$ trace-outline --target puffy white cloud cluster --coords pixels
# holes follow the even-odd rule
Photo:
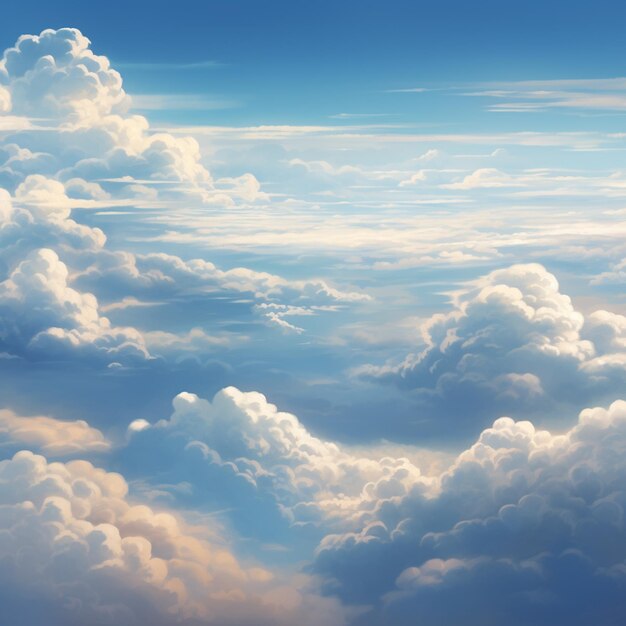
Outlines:
[[[99,354],[108,359],[113,359],[133,357],[142,359],[149,358],[142,335],[134,328],[113,327],[107,318],[99,314],[97,298],[92,294],[79,292],[68,285],[68,269],[52,249],[43,248],[34,251],[14,269],[6,280],[0,283],[0,344],[8,353],[20,355],[33,351],[43,350],[47,355],[69,349],[78,349]]]
[[[227,293],[249,293],[262,302],[280,299],[332,310],[330,303],[357,303],[370,299],[366,294],[335,289],[322,280],[291,281],[276,275],[243,268],[224,270],[203,259],[182,260],[178,257],[161,253],[138,255],[129,252],[108,250],[105,246],[106,237],[100,229],[79,224],[71,218],[71,210],[78,203],[99,202],[103,191],[98,185],[77,178],[64,183],[32,173],[19,185],[13,197],[3,190],[0,199],[0,276],[4,275],[0,296],[0,304],[7,316],[3,324],[4,343],[25,346],[39,333],[51,328],[57,329],[46,336],[61,340],[70,348],[94,342],[102,349],[130,353],[134,349],[146,353],[145,340],[135,328],[113,329],[107,319],[100,315],[92,292],[103,293],[106,299],[114,302],[125,297],[160,298],[188,293],[209,293],[217,290]],[[179,341],[160,342],[161,351],[180,350],[186,341],[182,336]],[[50,310],[42,308],[41,297],[58,301]],[[206,346],[220,344],[221,338],[210,338],[210,342],[201,342]],[[80,196],[89,196],[89,200],[79,200]],[[58,329],[73,331],[70,335]]]
[[[0,65],[0,74],[5,90],[10,94],[12,114],[38,118],[60,130],[42,136],[37,132],[13,137],[18,144],[30,152],[21,154],[21,159],[32,159],[33,153],[42,153],[51,159],[57,175],[65,179],[72,177],[72,172],[84,172],[91,177],[124,176],[211,185],[211,176],[199,162],[198,144],[190,138],[177,138],[165,133],[149,133],[149,126],[145,118],[127,113],[131,101],[123,89],[121,75],[111,67],[107,58],[93,54],[88,39],[76,29],[64,28],[57,30],[47,29],[38,36],[28,35],[21,36],[15,47],[7,50]],[[11,173],[17,172],[10,161],[3,166]]]
[[[423,475],[409,459],[390,456],[379,460],[360,457],[333,443],[314,437],[293,415],[279,411],[261,395],[228,388],[218,393],[211,403],[187,392],[176,397],[172,417],[152,425],[142,420],[131,424],[128,452],[136,459],[148,453],[157,459],[153,468],[143,468],[166,481],[185,480],[198,495],[204,482],[214,490],[224,486],[230,506],[254,508],[257,534],[262,534],[263,498],[273,498],[283,515],[297,527],[307,521],[315,522],[319,542],[313,569],[327,581],[329,590],[350,604],[371,606],[366,624],[455,624],[468,615],[470,624],[498,623],[508,616],[512,624],[591,623],[616,623],[624,608],[626,561],[626,401],[617,401],[608,408],[585,409],[574,426],[560,434],[537,429],[531,422],[502,417],[442,472]],[[282,543],[293,541],[283,531]]]
[[[148,355],[144,339],[137,329],[114,327],[99,311],[96,297],[73,286],[70,267],[59,257],[69,258],[75,268],[104,253],[106,237],[100,229],[82,225],[70,218],[77,199],[71,195],[89,195],[92,199],[80,201],[85,204],[103,192],[98,185],[74,178],[65,184],[38,174],[30,174],[18,186],[13,197],[4,190],[0,190],[0,309],[0,344],[3,351],[23,357],[52,358],[77,352],[106,360],[146,359]]]
[[[599,310],[586,318],[573,307],[571,299],[560,291],[557,279],[540,264],[525,264],[494,271],[452,294],[452,312],[432,316],[422,325],[423,350],[417,354],[410,354],[400,365],[366,366],[356,371],[363,377],[393,382],[416,393],[426,411],[437,409],[444,420],[453,419],[460,431],[472,432],[476,419],[489,420],[504,412],[526,410],[550,410],[562,402],[585,403],[602,398],[604,394],[620,395],[614,379],[623,380],[625,358],[624,343],[615,339],[624,325],[622,316]]]
[[[439,625],[469,623],[554,624],[617,623],[623,610],[626,585],[626,529],[624,515],[626,504],[626,401],[617,401],[608,408],[585,409],[574,427],[560,435],[536,429],[532,423],[500,418],[439,477],[436,489],[426,492],[416,490],[408,495],[383,497],[359,530],[325,537],[318,551],[317,568],[340,583],[341,593],[352,600],[380,599],[378,623]],[[363,575],[362,570],[375,562],[377,566]]]
[[[122,476],[96,468],[88,462],[50,463],[43,457],[22,450],[11,459],[0,462],[0,578],[3,582],[1,595],[7,614],[23,614],[37,606],[48,623],[83,624],[186,624],[314,624],[318,618],[335,625],[343,624],[343,614],[334,601],[318,597],[295,584],[286,585],[263,568],[242,565],[218,535],[206,528],[189,527],[169,512],[158,512],[129,500],[127,484]]]
[[[419,485],[428,490],[430,483],[408,459],[386,457],[377,460],[355,456],[338,445],[313,436],[294,415],[280,411],[259,392],[242,392],[231,386],[217,393],[211,402],[189,393],[181,393],[174,400],[174,412],[170,418],[151,425],[143,420],[134,422],[128,427],[131,438],[128,454],[143,459],[149,450],[156,467],[151,468],[149,458],[144,472],[157,472],[162,479],[171,482],[186,481],[198,491],[209,490],[214,498],[218,489],[224,489],[230,501],[258,506],[261,499],[289,522],[299,524],[307,522],[349,525],[369,511],[382,496],[405,494]],[[171,470],[164,473],[163,458],[172,458]]]
[[[0,189],[0,276],[4,275],[29,253],[38,248],[46,247],[62,250],[64,254],[92,255],[101,251],[106,241],[104,233],[98,228],[93,228],[78,223],[71,218],[71,211],[77,200],[73,194],[78,190],[89,188],[89,184],[77,178],[65,184],[38,174],[30,174],[18,186],[13,197],[5,190]],[[90,201],[81,201],[86,204]]]
[[[128,106],[127,97],[122,88],[121,75],[111,68],[107,58],[93,54],[89,47],[90,41],[76,29],[64,28],[56,31],[51,29],[43,31],[40,36],[25,35],[19,38],[14,48],[6,50],[0,68],[0,72],[11,93],[12,108],[14,112],[42,118],[71,118],[77,123],[123,111]]]
[[[127,297],[165,297],[188,292],[204,293],[217,290],[234,293],[240,292],[249,293],[261,301],[280,299],[310,304],[321,308],[331,303],[357,303],[370,299],[366,294],[335,289],[322,280],[291,281],[273,274],[242,268],[223,270],[203,259],[182,260],[178,257],[161,253],[138,255],[122,251],[111,251],[105,247],[106,237],[100,229],[79,224],[71,218],[71,210],[78,204],[82,206],[107,200],[106,194],[99,185],[74,178],[64,183],[36,174],[30,174],[17,188],[13,197],[3,190],[0,196],[0,270],[4,269],[7,289],[3,289],[4,306],[13,309],[15,315],[7,321],[10,326],[12,318],[20,328],[31,323],[29,310],[15,308],[16,298],[8,297],[16,289],[10,285],[11,275],[17,273],[21,283],[21,301],[41,296],[33,292],[30,296],[25,292],[41,283],[36,277],[27,278],[25,273],[38,271],[33,263],[25,261],[59,249],[64,259],[63,267],[69,264],[73,271],[61,270],[63,289],[70,289],[74,298],[92,301],[90,293],[81,294],[79,290],[102,292],[111,300]],[[120,343],[141,345],[145,343],[137,330],[125,329],[116,333]],[[77,332],[70,344],[77,346],[102,333],[92,326],[91,332],[76,324]],[[160,342],[162,350],[178,349],[186,342],[183,336],[180,341]],[[104,317],[98,322],[108,338],[104,343],[110,343],[111,337]],[[30,342],[29,331],[20,329],[18,334]],[[211,338],[204,345],[219,343],[220,338]],[[49,316],[49,326],[62,326]],[[35,306],[32,311],[36,316],[40,308]],[[43,330],[44,320],[37,330]],[[50,251],[42,254],[42,248]]]
[[[151,424],[142,419],[130,423],[126,444],[114,448],[102,432],[81,421],[67,422],[0,411],[0,444],[4,450],[25,446],[52,457],[106,452],[113,466],[126,468],[144,495],[165,496],[180,506],[225,510],[224,518],[250,542],[279,542],[301,559],[300,537],[319,544],[312,568],[345,603],[374,605],[362,624],[495,624],[621,624],[626,598],[626,402],[582,412],[578,424],[560,435],[537,429],[534,424],[501,417],[443,472],[422,473],[419,462],[390,453],[377,459],[315,436],[293,415],[281,411],[260,394],[227,387],[209,401],[187,392],[175,397],[172,417]],[[252,174],[213,181],[195,140],[152,131],[146,119],[129,113],[130,100],[108,60],[92,53],[88,39],[74,28],[21,37],[0,62],[0,182],[0,262],[0,355],[47,360],[76,355],[117,366],[164,354],[210,350],[228,342],[202,328],[141,330],[112,323],[126,308],[201,296],[250,295],[250,308],[272,326],[302,334],[308,317],[370,299],[363,293],[336,289],[323,279],[293,280],[245,268],[223,269],[204,259],[110,249],[103,231],[72,220],[72,209],[167,201],[248,204],[269,199]],[[83,461],[55,463],[27,451],[0,462],[0,599],[7,610],[34,623],[84,624],[291,625],[344,624],[345,613],[334,600],[317,596],[308,577],[287,583],[281,574],[238,562],[222,533],[210,527],[192,528],[170,512],[157,512],[130,497],[125,479]],[[546,268],[530,263],[492,272],[453,294],[451,312],[434,316],[422,326],[424,349],[398,365],[362,368],[361,376],[392,381],[410,390],[418,400],[427,436],[445,431],[448,438],[473,436],[494,417],[510,410],[551,420],[566,407],[617,394],[626,371],[626,317],[602,310],[583,317]],[[524,181],[485,167],[448,187],[458,190],[511,187]],[[325,162],[294,159],[289,165],[323,177],[355,176],[355,168],[334,168]],[[430,170],[422,170],[400,186],[442,181]],[[597,281],[621,280],[622,266]]]
[[[106,207],[120,203],[147,202],[175,201],[181,198],[228,204],[266,199],[257,180],[250,174],[221,180],[223,189],[218,190],[202,163],[198,144],[191,138],[151,131],[146,118],[128,113],[130,100],[122,88],[122,79],[106,58],[92,53],[89,40],[76,29],[64,28],[21,37],[13,48],[8,49],[0,62],[0,114],[32,120],[26,127],[4,131],[0,154],[0,202],[0,305],[5,315],[1,326],[4,349],[22,357],[38,346],[40,359],[49,348],[55,358],[58,349],[102,353],[121,361],[128,357],[147,356],[147,339],[164,355],[191,347],[190,333],[203,333],[195,348],[210,348],[226,341],[203,330],[190,329],[179,337],[160,330],[144,336],[135,328],[115,328],[99,312],[93,293],[111,304],[126,297],[164,297],[188,293],[244,292],[261,301],[286,299],[320,306],[330,302],[359,302],[369,299],[365,294],[339,291],[322,280],[290,281],[275,275],[243,268],[222,270],[204,259],[185,260],[160,253],[142,255],[106,248],[106,236],[100,229],[75,222],[71,215],[73,208]]]
[[[183,197],[226,205],[267,199],[255,177],[250,174],[224,180],[219,190],[202,162],[198,143],[192,137],[177,137],[169,133],[151,131],[146,117],[129,113],[132,99],[124,92],[121,77],[106,57],[94,54],[88,38],[75,28],[46,29],[39,35],[23,35],[12,48],[6,50],[0,64],[0,117],[29,120],[33,123],[14,124],[10,139],[0,152],[0,182],[13,190],[28,173],[41,173],[65,181],[78,177],[93,181],[107,178],[109,190],[117,196],[133,200],[141,188],[144,199],[153,201],[159,197],[172,199]],[[163,182],[171,184],[152,186]]]

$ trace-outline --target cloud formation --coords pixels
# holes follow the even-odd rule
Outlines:
[[[9,410],[0,410],[0,439],[3,447],[12,446],[26,447],[30,449],[38,450],[45,454],[55,456],[62,456],[80,453],[105,452],[109,450],[111,445],[100,430],[91,427],[85,420],[70,421],[60,420],[46,416],[20,416]]]
[[[358,368],[356,374],[366,379],[391,382],[415,394],[422,411],[433,414],[432,433],[452,422],[460,436],[474,432],[499,414],[510,412],[549,412],[568,403],[580,407],[608,396],[617,397],[621,390],[620,383],[624,378],[624,345],[614,338],[622,332],[623,316],[599,310],[586,318],[575,309],[569,296],[561,293],[556,277],[539,264],[525,264],[494,271],[472,282],[452,294],[452,310],[448,313],[436,314],[422,324],[423,349],[416,354],[409,354],[402,363]]]
[[[0,362],[25,369],[26,384],[63,381],[75,416],[82,396],[90,396],[95,415],[128,404],[96,429],[88,423],[0,411],[0,446],[10,457],[0,461],[0,602],[24,624],[202,626],[290,626],[486,625],[621,624],[625,597],[626,402],[585,410],[575,424],[566,420],[580,408],[621,397],[626,373],[626,316],[604,310],[582,314],[542,264],[513,264],[519,249],[551,251],[557,242],[572,243],[567,252],[609,258],[623,256],[623,246],[601,251],[606,234],[621,235],[618,213],[568,220],[547,211],[539,228],[534,213],[457,212],[458,206],[510,196],[524,204],[534,193],[573,197],[601,190],[618,201],[624,196],[624,175],[573,175],[548,168],[519,169],[500,148],[479,155],[453,154],[456,146],[571,149],[619,148],[622,137],[585,133],[422,134],[377,126],[206,128],[196,130],[237,152],[236,141],[274,143],[280,167],[259,166],[260,178],[225,163],[233,154],[212,149],[214,176],[207,168],[209,156],[185,129],[156,129],[134,111],[119,74],[78,29],[65,28],[22,37],[0,60]],[[437,296],[441,278],[432,268],[453,268],[455,284],[496,261],[500,267],[450,293],[451,309],[422,321],[422,343],[402,359],[416,316],[414,290]],[[380,432],[410,432],[413,441],[441,440],[461,454],[378,441],[357,449],[318,434],[346,428],[340,419],[328,426],[345,397],[351,404],[344,412],[366,440],[374,419]],[[267,397],[289,398],[303,418],[281,410],[260,393],[226,387],[207,400],[227,376],[244,389],[253,377],[278,381]],[[344,319],[346,326],[324,342],[310,331],[326,313]],[[621,284],[625,274],[623,261],[591,280],[594,285]],[[42,413],[62,414],[45,402],[56,394],[31,385]],[[395,164],[378,167],[378,154],[394,143],[402,155]],[[362,164],[341,163],[342,156],[375,144]],[[172,415],[160,420],[159,400],[186,389],[174,397]],[[262,250],[268,271],[247,267]],[[392,407],[398,399],[415,404],[410,415]],[[306,256],[311,252],[325,252],[312,272]],[[345,320],[356,306],[372,318]],[[333,142],[332,157],[319,156],[323,141]],[[220,350],[212,371],[202,359]],[[533,97],[554,108],[556,95]],[[203,257],[206,250],[221,257],[220,266]],[[266,189],[300,192],[298,200]],[[109,237],[96,226],[110,219]],[[590,232],[599,249],[585,248]],[[125,475],[94,467],[95,460]],[[384,392],[370,382],[392,382]],[[351,389],[344,372],[356,372]],[[132,419],[124,438],[118,429]]]
[[[344,527],[353,516],[356,520],[384,493],[404,494],[422,484],[426,489],[428,482],[417,467],[406,458],[361,458],[335,444],[312,435],[294,415],[280,411],[259,392],[244,392],[230,386],[218,392],[211,402],[184,391],[173,400],[174,412],[170,418],[151,424],[142,419],[129,425],[130,444],[123,454],[143,459],[140,477],[149,481],[151,475],[168,484],[186,483],[192,487],[195,497],[240,510],[234,521],[249,533],[266,540],[279,530],[283,542],[296,541],[297,537],[288,538],[285,534],[307,524]],[[258,523],[263,515],[273,523]],[[168,471],[162,459],[170,459]]]
[[[101,314],[95,294],[110,306],[125,298],[161,298],[206,294],[248,294],[260,302],[275,301],[321,306],[330,302],[363,302],[370,299],[366,294],[336,289],[323,279],[288,280],[277,275],[239,267],[223,270],[203,258],[187,259],[159,252],[138,255],[126,250],[111,249],[101,229],[76,222],[71,215],[76,208],[108,208],[116,206],[185,202],[230,205],[268,199],[254,176],[247,174],[220,179],[220,190],[202,163],[198,144],[193,138],[152,131],[146,118],[129,113],[130,98],[124,91],[120,74],[110,66],[109,60],[92,52],[89,40],[75,28],[64,28],[20,37],[15,46],[6,51],[0,64],[1,115],[33,120],[27,129],[15,129],[0,149],[0,208],[0,277],[3,281],[0,305],[5,314],[2,330],[3,349],[12,355],[42,359],[74,355],[110,363],[149,358],[148,343],[162,356],[226,344],[227,337],[196,326],[173,333],[163,329],[143,330],[127,326],[117,327]],[[203,337],[192,349],[190,338]]]
[[[206,528],[190,528],[169,512],[158,512],[129,500],[127,484],[120,475],[96,468],[88,462],[50,463],[44,457],[23,451],[0,463],[0,578],[3,582],[1,595],[5,609],[34,617],[46,615],[46,620],[53,623],[76,624],[93,623],[134,625],[148,622],[161,625],[181,623],[197,626],[207,624],[314,624],[312,613],[333,625],[343,625],[343,615],[336,603],[307,592],[306,587],[280,581],[264,568],[242,565],[218,536]]]
[[[109,360],[132,358],[144,359],[149,357],[143,338],[139,332],[132,328],[120,328],[112,326],[107,318],[100,315],[97,300],[93,294],[79,292],[68,285],[68,269],[53,250],[45,248],[35,251],[19,264],[6,280],[0,283],[0,308],[2,323],[0,335],[1,345],[7,352],[21,356],[30,352],[43,350],[47,355],[72,350],[88,351]]]
[[[341,583],[342,594],[354,601],[378,595],[378,618],[371,623],[455,624],[461,619],[471,624],[499,623],[526,624],[617,622],[623,606],[626,541],[623,515],[626,493],[623,488],[626,403],[618,400],[607,409],[598,408],[583,410],[577,424],[560,435],[538,430],[529,422],[516,422],[508,417],[499,419],[439,477],[436,490],[381,499],[358,531],[326,536],[318,551],[317,568]],[[359,575],[366,563],[378,564],[365,576]]]
[[[626,505],[624,448],[626,444],[626,401],[617,401],[608,408],[585,409],[574,426],[558,434],[539,429],[530,422],[501,417],[441,473],[424,474],[407,458],[388,456],[377,460],[356,456],[337,444],[312,436],[296,417],[279,411],[259,394],[228,388],[217,394],[211,403],[187,393],[175,398],[173,417],[152,425],[143,421],[131,424],[130,453],[137,458],[146,449],[158,460],[149,471],[161,479],[189,481],[192,489],[201,489],[203,483],[225,485],[231,507],[256,505],[257,523],[263,514],[262,500],[271,497],[294,529],[306,522],[315,524],[318,544],[313,570],[325,580],[327,591],[353,606],[369,605],[368,614],[353,623],[384,624],[454,624],[465,614],[472,624],[497,623],[515,606],[511,624],[568,622],[578,624],[617,619],[622,612],[626,550],[623,510]],[[608,605],[597,604],[598,593],[608,601]],[[283,543],[295,541],[281,530]]]
[[[176,138],[164,133],[148,133],[149,125],[145,118],[128,114],[130,99],[124,91],[120,74],[111,67],[107,58],[93,53],[88,39],[76,29],[65,28],[57,30],[47,29],[37,36],[27,35],[20,37],[16,45],[5,52],[0,68],[4,89],[11,94],[11,114],[43,119],[61,132],[42,137],[37,133],[17,138],[23,147],[33,151],[37,144],[48,145],[42,153],[52,158],[57,175],[66,180],[78,176],[77,172],[88,173],[91,178],[122,175],[148,179],[177,181],[210,188],[212,178],[200,163],[197,144],[190,138]],[[77,160],[68,161],[72,152],[83,155]],[[9,162],[4,164],[10,173],[16,173]]]

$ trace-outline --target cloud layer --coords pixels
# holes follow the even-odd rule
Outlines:
[[[583,624],[598,620],[616,624],[623,609],[624,571],[626,548],[623,513],[625,504],[623,451],[626,444],[626,401],[617,401],[608,408],[584,409],[575,425],[559,434],[539,429],[530,422],[501,417],[441,473],[422,473],[410,459],[390,456],[376,460],[353,455],[343,447],[312,436],[293,415],[281,413],[258,393],[243,393],[229,387],[218,394],[211,403],[187,393],[175,398],[173,416],[152,426],[144,422],[132,423],[129,453],[136,457],[158,450],[158,462],[150,470],[166,481],[185,480],[192,490],[215,492],[215,483],[226,487],[221,504],[237,508],[255,506],[256,515],[263,515],[263,503],[271,499],[290,526],[281,531],[284,544],[297,543],[302,535],[294,534],[301,525],[314,523],[317,546],[313,571],[323,576],[329,593],[338,594],[347,604],[371,607],[362,623],[375,624],[397,623],[454,624],[467,613],[471,624],[494,623],[506,618],[517,624],[562,622]],[[246,528],[264,540],[263,524]],[[598,593],[608,602],[598,606]]]
[[[426,134],[394,124],[351,126],[347,120],[371,114],[339,114],[345,125],[156,128],[134,108],[120,75],[78,29],[64,28],[21,37],[0,60],[0,391],[0,601],[14,624],[204,626],[389,626],[621,624],[626,587],[626,401],[626,321],[617,298],[597,304],[624,282],[623,173],[515,167],[516,149],[576,151],[619,148],[622,136],[581,133]],[[537,95],[532,84],[516,84],[504,96],[531,109],[588,106],[579,93]],[[581,201],[601,192],[609,208],[577,214]],[[533,201],[552,197],[568,201],[567,210],[536,210]],[[394,161],[378,165],[391,146]],[[148,94],[138,104],[159,100]]]

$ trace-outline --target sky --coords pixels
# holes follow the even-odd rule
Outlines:
[[[71,0],[62,4],[22,1],[0,20],[0,329],[0,607],[11,625],[196,626],[492,626],[621,625],[626,607],[626,243],[626,82],[620,2],[384,2],[106,2],[97,7]]]

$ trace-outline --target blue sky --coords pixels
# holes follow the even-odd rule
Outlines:
[[[347,2],[186,2],[19,4],[0,23],[0,458],[0,600],[16,626],[56,625],[314,626],[619,624],[625,608],[626,414],[626,245],[626,92],[620,4]]]
[[[520,121],[504,115],[497,119],[479,114],[481,106],[469,112],[467,103],[459,103],[442,93],[429,98],[387,94],[386,90],[419,87],[445,88],[470,82],[614,77],[622,74],[620,27],[623,8],[616,2],[571,2],[566,8],[560,3],[527,2],[519,6],[497,2],[463,3],[392,2],[384,6],[375,2],[183,2],[173,8],[169,2],[107,3],[107,10],[87,11],[81,3],[67,2],[61,7],[29,2],[14,7],[0,28],[3,39],[11,42],[24,32],[72,24],[85,32],[97,43],[97,49],[123,68],[127,88],[134,93],[193,94],[235,108],[178,113],[177,120],[192,119],[224,123],[312,123],[339,113],[390,113],[407,123],[456,124],[461,114],[464,128],[519,128]],[[580,120],[570,121],[569,128],[579,128]],[[544,125],[544,120],[533,120],[533,124]]]

